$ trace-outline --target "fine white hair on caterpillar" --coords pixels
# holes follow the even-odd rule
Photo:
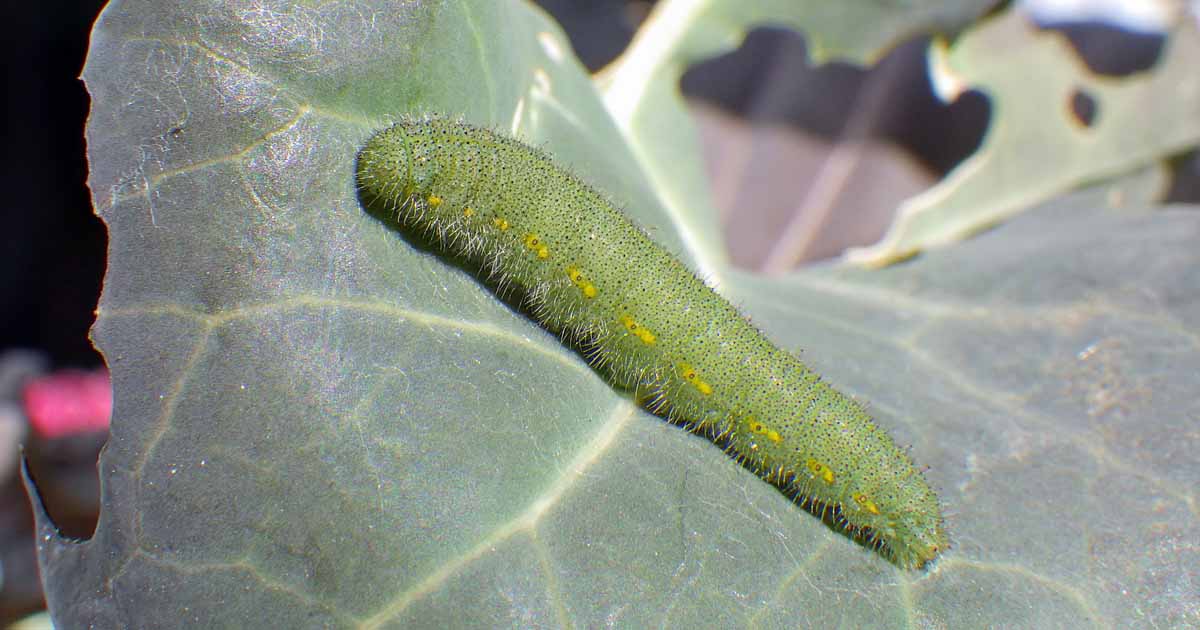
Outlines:
[[[385,210],[403,226],[432,239],[443,252],[475,261],[497,287],[518,288],[534,318],[581,349],[584,356],[648,409],[720,441],[738,459],[769,482],[797,496],[801,505],[879,550],[896,565],[921,569],[949,546],[938,499],[908,456],[856,401],[833,388],[795,356],[776,347],[737,310],[616,208],[607,196],[556,163],[545,152],[483,128],[435,116],[406,118],[373,136],[358,155],[357,182],[364,204]]]

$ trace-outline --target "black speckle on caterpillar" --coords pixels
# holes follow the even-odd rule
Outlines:
[[[726,444],[735,456],[767,480],[800,498],[801,504],[876,548],[900,567],[921,569],[948,546],[938,499],[908,457],[853,399],[839,393],[793,355],[776,348],[731,305],[614,207],[603,194],[552,161],[546,153],[485,129],[436,117],[406,119],[374,135],[358,155],[357,182],[365,206],[389,211],[402,225],[429,234],[443,252],[475,261],[502,285],[519,287],[532,314],[545,326],[566,336],[618,384],[631,390],[647,408]]]

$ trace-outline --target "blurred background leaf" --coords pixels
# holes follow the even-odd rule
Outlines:
[[[872,265],[888,264],[932,246],[948,244],[991,226],[1038,203],[1083,184],[1148,167],[1200,143],[1200,77],[1195,66],[1200,57],[1200,36],[1194,19],[1179,19],[1153,72],[1116,81],[1093,73],[1073,52],[1067,39],[1059,33],[1040,32],[1023,13],[1012,11],[1000,18],[989,20],[964,35],[951,50],[939,43],[931,50],[930,69],[947,101],[970,88],[985,90],[992,105],[993,119],[981,149],[937,186],[905,202],[897,209],[897,219],[881,243],[849,252],[849,261]],[[784,270],[795,258],[781,255],[775,268]]]

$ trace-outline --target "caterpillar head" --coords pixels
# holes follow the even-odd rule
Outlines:
[[[890,483],[874,486],[874,490],[858,490],[851,493],[851,498],[843,507],[844,516],[854,529],[862,531],[867,540],[876,542],[893,563],[907,569],[921,569],[949,546],[937,497],[916,471],[909,467],[909,472],[902,473]]]
[[[406,197],[413,187],[409,137],[405,123],[398,123],[375,135],[358,154],[357,185],[361,191],[371,197],[382,199],[398,199]]]

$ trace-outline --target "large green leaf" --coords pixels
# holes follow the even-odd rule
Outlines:
[[[872,627],[1183,627],[1198,623],[1200,408],[1194,393],[1200,366],[1200,213],[1178,209],[1114,211],[1097,195],[1074,196],[971,241],[880,272],[828,266],[773,280],[718,268],[721,289],[783,346],[798,350],[834,382],[869,401],[879,421],[907,444],[942,493],[955,546],[930,573],[904,572],[821,524],[706,441],[641,411],[550,335],[500,302],[469,274],[412,245],[362,210],[353,191],[353,154],[372,132],[403,111],[437,110],[513,133],[542,146],[626,203],[632,215],[690,260],[721,260],[675,230],[677,210],[663,204],[555,26],[522,4],[487,0],[419,3],[141,2],[111,4],[97,24],[84,77],[96,103],[87,129],[96,208],[111,230],[109,268],[94,335],[114,374],[113,434],[100,462],[105,509],[91,541],[65,541],[41,513],[40,555],[49,604],[59,627]]]

